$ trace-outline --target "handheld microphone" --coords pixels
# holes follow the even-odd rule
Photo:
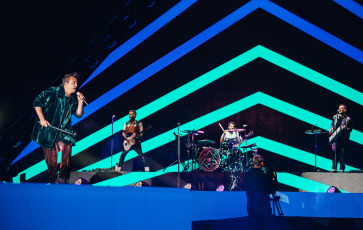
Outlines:
[[[85,104],[88,105],[88,104],[84,98],[82,99]],[[79,92],[75,93],[77,94],[77,96],[81,93]]]

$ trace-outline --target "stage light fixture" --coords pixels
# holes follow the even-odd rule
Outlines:
[[[198,190],[195,186],[190,183],[186,183],[183,187],[184,189],[188,189],[192,191]]]
[[[146,0],[145,3],[146,7],[150,8],[154,6],[155,4],[155,0]]]
[[[183,188],[188,189],[190,190],[192,187],[191,183],[188,183],[184,185]]]
[[[81,177],[77,179],[74,183],[76,185],[90,184],[87,180]]]
[[[223,192],[225,187],[222,183],[221,185],[219,185],[216,189],[217,192]]]
[[[124,21],[127,27],[130,28],[134,27],[136,25],[137,21],[135,17],[130,14],[126,14],[124,17]]]
[[[327,193],[341,193],[341,192],[337,187],[333,186],[331,186],[327,191]]]
[[[135,187],[146,187],[150,185],[143,181],[138,181],[135,185]]]
[[[88,54],[88,55],[85,60],[85,64],[86,63],[88,64],[88,68],[91,69],[92,69],[97,66],[99,62],[97,58],[93,55],[92,54]]]
[[[108,49],[110,49],[114,47],[115,47],[116,43],[117,43],[115,38],[114,37],[110,35],[106,35],[103,40],[103,41]]]

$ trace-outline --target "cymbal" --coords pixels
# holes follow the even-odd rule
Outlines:
[[[209,145],[217,143],[215,141],[204,139],[206,140],[198,140],[197,143],[203,145]]]
[[[247,129],[234,129],[232,130],[227,130],[225,131],[232,132],[242,132],[246,130]]]
[[[203,134],[204,132],[205,131],[197,130],[185,130],[180,132],[186,133],[190,133],[199,134],[197,133]]]

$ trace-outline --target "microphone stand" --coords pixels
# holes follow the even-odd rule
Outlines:
[[[248,164],[249,162],[248,157],[248,153],[247,148],[245,154],[246,163],[245,167],[243,167],[244,169],[246,167],[247,168],[248,168]],[[246,133],[247,129],[247,125],[243,125],[243,128],[245,128],[245,132],[244,130],[245,135],[244,136],[248,135]],[[247,146],[248,142],[247,144],[247,140],[246,138],[246,143],[245,143]],[[243,136],[242,139],[243,141]]]
[[[178,174],[177,178],[178,176],[177,183],[177,188],[180,188],[180,130],[179,132],[180,123],[177,123],[178,127],[178,131],[177,134],[173,133],[177,140],[177,160],[172,163],[165,168],[164,167],[163,172],[165,172],[165,170],[176,163],[178,164]]]
[[[317,154],[318,146],[317,142],[318,132],[314,131],[314,126],[312,126],[311,131],[314,132],[315,138],[315,144],[314,148],[315,158],[315,162],[314,169],[316,173],[317,171]]]
[[[334,146],[334,165],[336,168],[337,171],[337,151],[336,146],[338,146],[334,143],[337,143],[335,142],[331,144]],[[337,110],[337,115],[335,125],[335,127],[337,123],[339,118],[339,110]],[[335,146],[333,145],[335,144]]]
[[[111,143],[111,154],[110,152],[111,158],[111,165],[110,170],[112,170],[113,162],[112,163],[113,153],[113,143],[114,139],[113,141],[114,137],[113,134],[114,130],[113,132],[114,128],[114,121],[115,115],[113,115],[112,118],[112,128]]]
[[[178,178],[177,187],[180,188],[180,133],[179,131],[180,123],[177,123],[178,127],[177,141],[177,145],[178,161]]]

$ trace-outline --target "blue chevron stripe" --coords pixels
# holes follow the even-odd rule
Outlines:
[[[142,30],[111,53],[97,68],[86,80],[79,88],[83,87],[85,85],[99,74],[102,72],[133,49],[152,35],[158,31],[164,26],[171,21],[176,17],[182,13],[196,2],[198,0],[182,0],[177,4],[150,24]]]
[[[363,19],[363,7],[359,4],[352,0],[332,0],[335,2],[351,12],[356,15],[362,19]]]
[[[252,0],[252,1],[243,6],[228,16],[218,22],[165,56],[130,78],[117,86],[91,103],[86,107],[84,115],[81,119],[77,119],[73,118],[73,126],[79,122],[132,88],[143,81],[175,61],[225,29],[255,10],[260,7],[280,18],[288,23],[313,36],[336,49],[362,63],[363,63],[363,52],[324,31],[274,4],[266,0]],[[39,147],[36,143],[31,141],[11,164],[13,164]],[[318,29],[318,32],[304,28],[309,26]]]

